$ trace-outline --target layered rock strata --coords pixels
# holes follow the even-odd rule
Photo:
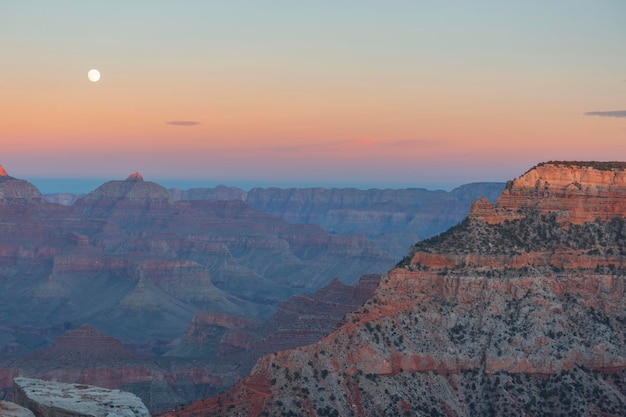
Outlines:
[[[483,199],[472,207],[470,217],[475,217],[492,224],[522,218],[525,210],[532,208],[543,214],[548,213],[555,213],[560,224],[578,224],[600,220],[609,220],[617,216],[622,216],[626,210],[626,163],[614,162],[609,163],[555,161],[540,164],[515,180],[508,182],[496,205],[490,204]]]

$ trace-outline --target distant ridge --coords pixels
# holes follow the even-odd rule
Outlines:
[[[191,188],[187,190],[169,189],[169,195],[165,195],[165,189],[156,183],[144,182],[140,173],[133,173],[124,181],[108,181],[80,199],[65,193],[44,196],[47,201],[64,204],[75,204],[79,207],[90,201],[101,199],[102,205],[113,204],[119,199],[132,200],[138,195],[141,202],[147,196],[153,201],[207,201],[211,202],[226,201],[242,201],[256,209],[284,219],[293,224],[317,224],[329,232],[345,235],[363,235],[375,241],[379,248],[397,257],[404,256],[407,248],[418,240],[431,237],[460,222],[468,213],[472,202],[482,196],[495,203],[506,183],[484,182],[464,184],[448,192],[440,190],[428,190],[421,188],[393,189],[374,189],[362,190],[354,188],[255,188],[245,191],[237,187],[224,186]]]

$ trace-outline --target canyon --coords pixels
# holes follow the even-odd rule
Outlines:
[[[555,161],[537,165],[508,184],[496,204],[480,198],[465,221],[441,234],[415,244],[404,259],[383,276],[371,299],[347,315],[339,327],[314,344],[268,354],[257,361],[249,375],[222,394],[161,415],[170,417],[229,416],[369,416],[392,415],[423,416],[525,415],[584,416],[621,416],[626,414],[626,280],[624,272],[626,256],[626,163]]]
[[[335,280],[315,293],[293,297],[280,305],[276,313],[267,320],[251,320],[222,313],[201,311],[196,314],[179,342],[167,346],[171,349],[165,354],[160,356],[141,354],[125,345],[119,340],[98,331],[90,325],[68,330],[51,345],[37,350],[33,354],[0,358],[0,397],[9,397],[13,379],[25,375],[38,379],[91,385],[112,389],[122,389],[140,397],[149,410],[157,411],[188,403],[219,392],[229,387],[246,375],[260,356],[267,353],[291,348],[315,342],[335,328],[347,313],[358,307],[374,293],[381,275],[362,276],[357,285],[349,286]]]
[[[495,203],[506,183],[484,182],[462,185],[450,191],[417,188],[407,189],[376,189],[332,188],[254,188],[248,191],[236,187],[220,186],[187,189],[169,189],[173,201],[241,201],[258,210],[283,219],[293,224],[314,224],[333,234],[366,236],[381,250],[395,257],[405,256],[408,247],[417,241],[431,237],[462,221],[467,214],[472,202],[482,196]],[[83,196],[66,193],[43,195],[46,201],[71,206]]]
[[[488,183],[464,184],[448,192],[440,190],[435,191],[417,188],[399,190],[385,189],[373,189],[363,190],[351,188],[340,189],[312,188],[254,188],[247,192],[235,187],[196,188],[187,190],[174,189],[170,190],[175,200],[205,200],[212,201],[239,200],[245,202],[256,209],[284,219],[291,223],[317,224],[330,233],[366,236],[376,244],[378,248],[397,257],[404,256],[408,247],[420,240],[431,237],[462,221],[467,214],[471,204],[476,198],[483,197],[495,202],[505,185],[504,183]]]
[[[291,221],[253,207],[229,187],[217,187],[223,194],[200,198],[181,197],[135,172],[124,180],[109,181],[84,196],[63,195],[55,202],[25,180],[13,178],[2,167],[0,185],[0,399],[9,395],[13,378],[23,376],[128,390],[138,395],[153,412],[219,393],[248,373],[260,355],[315,342],[333,330],[345,316],[371,296],[381,277],[398,260],[379,243],[400,230],[402,224],[431,216],[439,204],[441,224],[458,221],[468,212],[470,198],[485,195],[495,201],[495,195],[481,192],[503,187],[503,183],[461,187],[452,198],[449,193],[420,190],[331,190],[291,190],[281,197],[263,197],[264,204],[290,205]],[[310,221],[336,206],[336,212],[349,211],[349,229],[332,231]],[[298,224],[293,215],[303,208],[293,202],[310,205],[320,197],[328,201],[308,210],[308,220]],[[398,224],[392,215],[401,205],[404,212]],[[414,243],[414,229],[402,239]],[[366,236],[364,224],[374,224]]]
[[[205,310],[252,318],[269,318],[281,302],[294,295],[316,291],[338,277],[348,283],[355,283],[363,273],[384,273],[393,263],[393,257],[377,248],[364,236],[333,235],[314,225],[293,224],[254,209],[240,201],[173,201],[166,189],[133,173],[127,180],[107,182],[69,207],[46,202],[30,183],[7,176],[0,177],[0,233],[0,282],[2,286],[0,314],[4,317],[0,331],[0,351],[26,353],[50,343],[67,328],[87,323],[110,335],[136,346],[179,337],[196,312]]]

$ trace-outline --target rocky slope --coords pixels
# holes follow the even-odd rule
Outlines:
[[[383,278],[373,297],[349,316],[340,327],[316,344],[265,356],[257,362],[250,375],[225,394],[194,404],[169,416],[374,416],[389,415],[434,416],[463,416],[486,415],[621,416],[626,414],[626,206],[622,199],[626,192],[626,165],[616,163],[555,162],[538,165],[508,185],[495,207],[484,200],[476,203],[470,216],[461,224],[436,237],[416,244],[408,256]]]

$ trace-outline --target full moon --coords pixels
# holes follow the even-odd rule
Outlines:
[[[89,70],[87,75],[89,80],[92,82],[96,82],[99,81],[100,77],[101,76],[99,71],[96,69],[92,69],[90,70]]]

